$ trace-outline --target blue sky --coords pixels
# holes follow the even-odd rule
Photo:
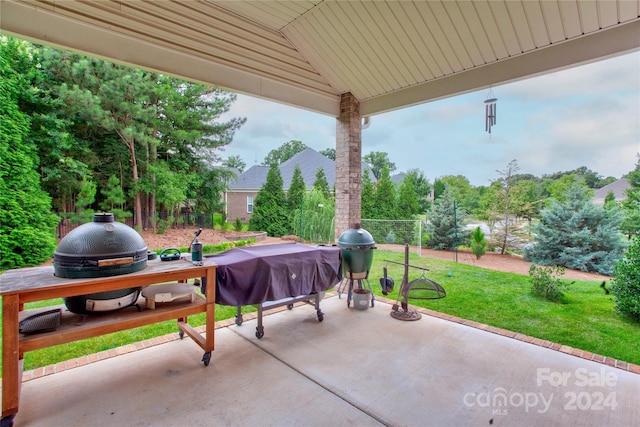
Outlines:
[[[493,127],[491,136],[484,130],[484,101],[489,95],[488,89],[373,116],[369,127],[362,133],[363,155],[373,151],[387,152],[399,171],[419,168],[431,182],[439,176],[462,174],[474,185],[488,185],[511,160],[516,159],[522,173],[530,173],[538,176],[585,166],[604,176],[620,177],[634,168],[640,151],[640,51],[605,60],[492,88],[493,95],[497,98],[497,125]],[[270,151],[291,140],[299,140],[318,151],[335,146],[335,118],[243,95],[239,95],[228,114],[234,117],[247,117],[247,122],[236,134],[233,141],[221,155],[225,158],[231,155],[239,155],[249,167],[261,163]]]

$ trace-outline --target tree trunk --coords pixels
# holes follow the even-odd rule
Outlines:
[[[135,153],[135,140],[128,140],[124,143],[128,146],[131,157],[132,167],[132,173],[134,192],[135,190],[134,207],[135,214],[134,221],[134,227],[137,226],[141,228],[143,227],[142,214],[142,206],[140,192],[138,188],[138,184],[139,178],[138,172],[137,161]]]
[[[156,180],[155,172],[151,171],[152,167],[149,168],[150,179],[152,184],[152,189],[149,195],[149,215],[152,227],[155,229],[156,227]],[[155,165],[157,158],[157,142],[152,142],[150,145],[150,156],[148,164],[152,166]],[[154,141],[157,137],[157,128],[154,128]]]

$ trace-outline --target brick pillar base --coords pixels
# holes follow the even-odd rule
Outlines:
[[[352,227],[354,223],[359,223],[361,216],[361,187],[362,175],[361,166],[362,158],[361,135],[361,118],[359,112],[359,101],[350,93],[341,94],[340,115],[337,119],[336,138],[336,192],[335,235],[336,241],[341,233]]]

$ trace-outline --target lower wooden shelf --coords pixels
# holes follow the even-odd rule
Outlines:
[[[192,315],[206,312],[206,300],[201,296],[196,294],[193,302],[177,302],[158,304],[154,310],[145,309],[145,299],[139,298],[137,306],[131,306],[114,312],[84,315],[80,315],[67,311],[64,306],[60,306],[62,313],[61,325],[54,331],[30,334],[20,334],[19,351],[22,353],[93,337],[165,321],[179,319]],[[48,306],[46,309],[27,310],[20,313],[20,319],[36,313],[53,308]]]

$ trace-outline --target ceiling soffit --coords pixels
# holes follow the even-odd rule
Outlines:
[[[86,1],[60,1],[28,0],[0,2],[0,29],[6,33],[205,83],[335,116],[339,114],[339,95],[349,91],[360,101],[361,115],[371,115],[499,84],[640,48],[640,24],[637,1],[347,1]]]

